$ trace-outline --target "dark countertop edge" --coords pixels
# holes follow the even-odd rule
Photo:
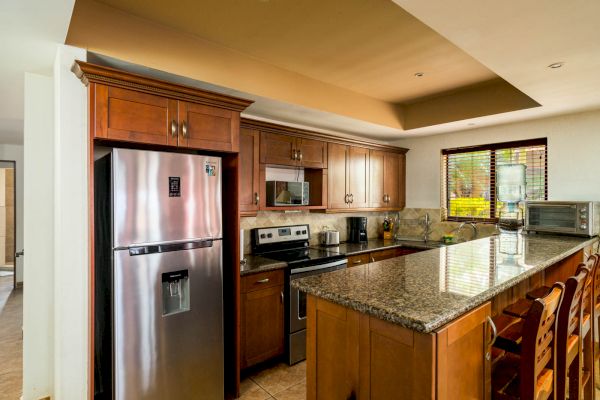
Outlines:
[[[430,241],[432,243],[438,243],[441,245],[436,245],[434,246],[425,244],[425,242],[421,242],[415,241],[416,242],[402,241],[397,241],[396,243],[383,245],[383,246],[360,250],[351,252],[343,253],[346,256],[350,256],[368,253],[385,249],[398,248],[402,248],[400,247],[428,250],[438,249],[447,245],[440,242],[436,242]],[[341,245],[345,243],[340,243]]]
[[[440,243],[441,246],[433,246],[425,244],[425,242],[420,243],[416,240],[414,245],[409,241],[397,241],[396,243],[383,245],[384,246],[367,249],[354,252],[342,253],[345,257],[362,254],[389,248],[407,247],[428,250],[437,249],[446,245],[439,242],[430,241],[430,243]],[[270,259],[271,262],[264,264],[259,267],[250,270],[240,271],[240,276],[252,275],[257,273],[287,268],[287,263]],[[327,248],[323,246],[310,246],[313,248]],[[382,239],[370,239],[373,240],[384,240]]]
[[[502,283],[497,287],[488,290],[470,299],[468,303],[445,316],[441,317],[434,321],[426,324],[413,318],[390,313],[371,305],[364,304],[358,301],[328,292],[323,294],[318,290],[298,284],[298,281],[293,281],[292,286],[307,293],[361,313],[365,313],[364,310],[368,310],[366,314],[401,326],[405,328],[428,334],[435,331],[466,313],[480,306],[500,293],[508,289],[564,259],[574,254],[578,251],[598,241],[599,238],[593,237],[575,246],[561,255],[554,257],[539,265],[530,269],[511,279]]]

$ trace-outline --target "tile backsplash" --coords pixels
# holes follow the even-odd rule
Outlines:
[[[251,228],[304,224],[310,224],[310,245],[317,245],[320,232],[325,229],[332,229],[340,231],[340,241],[346,241],[348,233],[347,224],[347,217],[356,216],[368,216],[368,238],[382,238],[383,232],[382,224],[385,216],[399,217],[399,221],[397,233],[404,238],[421,240],[423,236],[423,225],[417,221],[422,221],[426,214],[429,214],[431,224],[429,240],[441,241],[444,234],[453,233],[456,241],[470,239],[473,231],[468,227],[463,228],[461,232],[457,232],[460,222],[441,221],[441,209],[407,208],[398,213],[372,212],[332,214],[303,212],[289,212],[267,211],[259,212],[256,217],[241,217],[241,227],[244,231],[244,254],[251,254]],[[479,238],[486,237],[498,233],[496,225],[487,223],[477,223]]]
[[[368,217],[367,232],[369,238],[376,238],[382,236],[382,225],[386,213],[378,212],[349,213],[337,214],[311,213],[307,211],[295,212],[264,211],[258,213],[257,217],[241,217],[241,227],[244,231],[244,254],[251,254],[251,229],[254,228],[289,225],[304,224],[309,224],[310,228],[310,238],[309,240],[311,245],[318,245],[319,241],[319,233],[325,229],[331,229],[340,231],[340,241],[346,241],[348,236],[347,221],[347,217],[356,216],[364,216]]]

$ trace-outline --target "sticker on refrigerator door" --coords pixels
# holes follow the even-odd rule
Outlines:
[[[216,176],[217,172],[217,164],[216,162],[206,161],[205,164],[205,171],[208,176]]]
[[[181,197],[181,192],[180,177],[169,177],[169,197]]]

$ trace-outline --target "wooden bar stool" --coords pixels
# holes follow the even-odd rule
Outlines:
[[[545,400],[551,397],[556,391],[556,368],[555,345],[557,312],[561,303],[564,287],[563,283],[556,283],[547,296],[534,300],[523,322],[522,329],[522,341],[520,349],[520,355],[508,352],[496,361],[492,373],[492,399],[504,399]],[[515,325],[509,321],[509,328]]]
[[[587,273],[582,298],[582,320],[580,329],[580,333],[582,344],[582,353],[583,357],[582,364],[583,369],[582,374],[583,399],[593,399],[595,394],[594,357],[594,340],[593,323],[594,301],[594,287],[593,283],[597,267],[597,257],[589,257],[585,263],[578,265],[577,274],[584,269]]]
[[[600,328],[600,255],[596,253],[589,257],[595,260],[595,266],[593,275],[593,297],[592,301],[593,305],[592,316],[592,335],[594,348],[593,353],[594,387],[600,383],[600,336],[599,332]]]
[[[566,384],[568,378],[569,381],[569,400],[576,400],[581,399],[582,375],[582,358],[581,353],[582,349],[581,324],[583,315],[582,300],[584,289],[588,275],[587,269],[580,269],[576,275],[568,278],[565,284],[565,288],[562,302],[558,314],[556,345],[557,371],[556,400],[562,400],[566,399],[566,393],[567,389]]]

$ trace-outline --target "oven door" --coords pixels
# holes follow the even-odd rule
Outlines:
[[[578,232],[578,209],[577,204],[570,203],[557,204],[541,203],[527,204],[526,223],[526,230],[543,232],[570,233],[574,234]]]
[[[306,293],[292,287],[291,283],[293,280],[346,268],[347,262],[346,258],[323,264],[290,269],[289,304],[289,325],[290,333],[297,332],[306,328]]]

